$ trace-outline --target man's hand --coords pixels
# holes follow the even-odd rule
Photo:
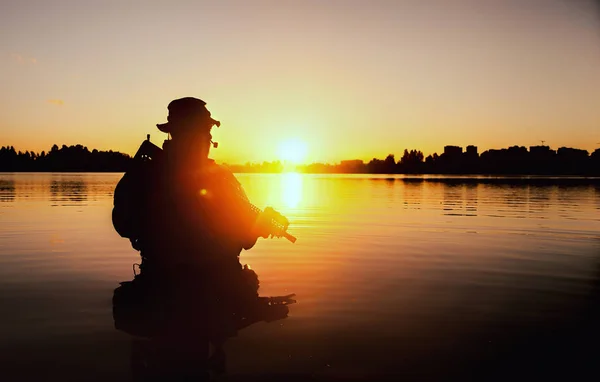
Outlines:
[[[285,217],[271,207],[267,207],[258,217],[255,223],[254,231],[258,237],[268,238],[269,237],[279,236],[288,228],[289,222]],[[273,221],[278,224],[273,224]]]

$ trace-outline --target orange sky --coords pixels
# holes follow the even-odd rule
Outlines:
[[[38,1],[0,4],[0,82],[0,145],[12,145],[21,150],[48,150],[52,144],[83,144],[91,148],[120,150],[132,154],[148,132],[158,144],[165,138],[154,126],[166,120],[168,101],[185,96],[201,97],[223,126],[212,134],[221,146],[212,153],[217,160],[233,163],[279,159],[282,142],[293,139],[307,142],[306,162],[382,158],[390,152],[400,156],[404,148],[419,148],[426,153],[441,152],[445,144],[478,145],[481,150],[515,145],[536,145],[543,139],[552,147],[569,146],[594,150],[600,141],[600,13],[593,1],[534,0],[410,1],[139,1]]]

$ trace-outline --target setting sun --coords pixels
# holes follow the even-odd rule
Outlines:
[[[307,151],[307,146],[305,142],[298,140],[289,140],[281,142],[279,146],[279,157],[281,160],[290,162],[298,164],[304,161],[306,157]]]

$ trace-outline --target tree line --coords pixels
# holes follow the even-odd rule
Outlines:
[[[564,147],[554,150],[547,146],[533,146],[528,149],[522,146],[488,150],[479,155],[475,146],[468,146],[465,152],[459,146],[446,146],[443,153],[425,156],[420,150],[405,150],[398,161],[393,153],[382,159],[374,158],[368,162],[360,160],[344,160],[337,164],[317,163],[290,166],[290,164],[279,161],[228,166],[235,172],[280,172],[290,170],[309,173],[362,173],[385,174],[472,174],[535,175],[591,175],[600,176],[600,149],[596,149],[591,155],[585,150]],[[63,146],[59,148],[55,143],[50,151],[41,153],[16,151],[13,146],[0,148],[0,171],[7,172],[34,171],[75,172],[124,172],[133,159],[130,155],[110,150],[106,151],[91,150],[81,145]]]
[[[435,153],[425,157],[421,150],[411,150],[405,149],[402,156],[397,160],[394,154],[390,154],[384,159],[374,158],[368,162],[360,160],[344,160],[337,164],[317,163],[294,166],[296,171],[308,173],[341,173],[400,174],[485,174],[508,175],[567,175],[600,176],[600,149],[595,150],[591,155],[585,150],[562,147],[555,151],[546,146],[535,146],[528,149],[522,146],[513,146],[508,148],[488,150],[479,155],[475,146],[469,146],[465,153],[459,146],[446,146],[444,152],[439,155]],[[290,167],[279,161],[274,162],[250,163],[244,165],[231,167],[237,172],[279,172]]]
[[[79,144],[70,146],[63,145],[60,149],[56,144],[47,152],[36,153],[32,151],[16,151],[14,146],[0,147],[0,171],[5,172],[122,172],[126,170],[128,165],[132,159],[129,155],[114,151],[101,151],[94,149],[90,151],[88,148]]]

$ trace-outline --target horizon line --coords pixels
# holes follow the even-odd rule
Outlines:
[[[444,145],[441,153],[436,152],[426,154],[419,149],[411,149],[405,148],[400,150],[402,154],[389,153],[381,158],[377,157],[372,157],[368,159],[355,158],[351,159],[339,159],[336,161],[326,161],[296,162],[287,160],[275,159],[270,160],[248,161],[244,163],[234,162],[226,160],[218,160],[218,162],[228,166],[250,166],[266,164],[280,164],[288,166],[306,166],[318,164],[321,165],[338,165],[344,162],[349,162],[360,161],[366,164],[370,161],[375,160],[383,160],[390,155],[399,160],[403,155],[405,150],[409,152],[414,151],[421,152],[425,158],[435,155],[441,156],[447,148],[457,148],[461,150],[464,148],[474,147],[477,151],[475,152],[480,156],[487,151],[498,150],[506,150],[514,147],[527,149],[529,153],[532,147],[544,147],[552,151],[556,151],[561,148],[587,151],[589,156],[600,149],[600,146],[591,151],[574,147],[563,146],[559,146],[555,150],[549,145],[534,145],[528,146],[516,145],[500,148],[489,148],[479,152],[479,146],[475,145],[457,146],[459,145]],[[42,150],[38,152],[31,150],[18,150],[12,145],[2,145],[0,148],[14,148],[17,153],[19,152],[23,153],[28,152],[38,155],[43,152],[47,154],[50,153],[53,146],[57,146],[60,151],[63,146],[72,147],[82,146],[90,151],[96,150],[100,152],[110,152],[128,155],[133,157],[136,153],[131,154],[124,152],[117,151],[112,149],[102,150],[94,148],[90,149],[85,145],[78,143],[69,145],[65,144],[60,145],[53,143],[49,150]],[[466,150],[461,153],[466,153]]]

